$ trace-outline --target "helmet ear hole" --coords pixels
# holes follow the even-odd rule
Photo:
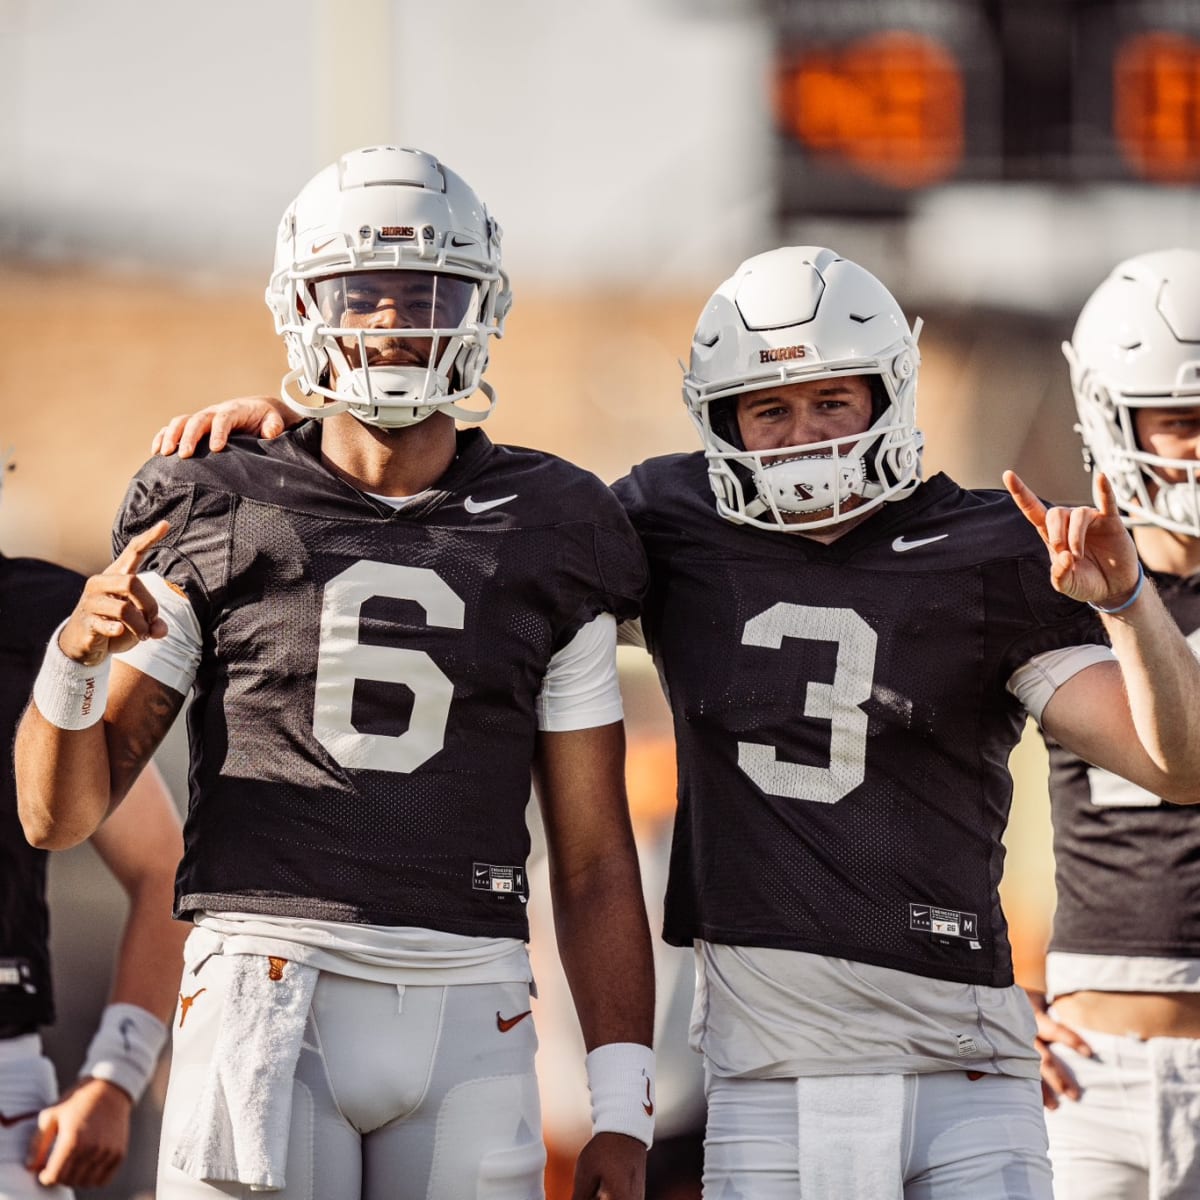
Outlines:
[[[740,450],[745,449],[737,417],[737,396],[732,396],[713,402],[709,407],[709,419],[714,433],[724,441]]]
[[[871,393],[871,425],[877,423],[891,403],[891,398],[881,375],[875,374],[867,377]]]

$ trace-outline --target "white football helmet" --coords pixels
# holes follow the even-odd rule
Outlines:
[[[920,321],[911,329],[895,299],[871,273],[827,248],[788,246],[749,258],[712,295],[696,327],[683,390],[685,403],[703,438],[710,480],[722,517],[764,529],[801,533],[829,526],[908,494],[919,484],[922,436],[914,425]],[[737,395],[810,380],[848,375],[868,376],[874,399],[872,424],[865,434],[757,453],[744,449],[735,417]],[[798,522],[787,517],[829,510],[829,515]],[[848,511],[845,506],[854,496],[864,501]]]
[[[1193,537],[1200,537],[1200,462],[1156,456],[1138,444],[1134,421],[1136,408],[1200,405],[1200,251],[1176,249],[1143,254],[1120,263],[1090,297],[1080,313],[1071,342],[1062,344],[1070,369],[1087,466],[1104,472],[1112,483],[1119,505],[1129,524],[1151,524]],[[1182,482],[1168,483],[1160,473],[1165,468],[1184,473]]]
[[[488,360],[488,338],[500,335],[512,299],[507,277],[501,268],[499,227],[468,184],[426,152],[379,145],[350,152],[308,182],[282,217],[266,300],[287,346],[290,370],[281,383],[283,400],[302,415],[321,417],[348,410],[365,423],[391,428],[411,425],[440,410],[469,423],[485,420],[496,400],[482,376]],[[390,316],[373,318],[362,301],[357,311],[350,300],[356,279],[370,294],[392,296],[400,287],[421,295],[405,309],[389,298]],[[470,409],[460,405],[478,389],[487,397],[487,407]]]

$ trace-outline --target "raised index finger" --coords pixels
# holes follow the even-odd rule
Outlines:
[[[170,527],[166,520],[160,520],[154,526],[131,538],[109,569],[109,574],[119,574],[132,575],[136,574],[141,561],[147,551],[165,536]]]
[[[1046,522],[1046,506],[1012,470],[1003,472],[1003,481],[1018,508],[1026,518],[1038,531],[1044,542],[1049,545]]]
[[[1096,472],[1093,478],[1093,496],[1095,505],[1104,517],[1116,517],[1120,515],[1115,493],[1111,481],[1103,472]]]

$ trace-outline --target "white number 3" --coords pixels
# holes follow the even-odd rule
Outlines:
[[[464,628],[464,602],[433,570],[363,560],[334,577],[325,586],[322,604],[313,725],[316,738],[342,767],[409,773],[442,749],[453,690],[452,682],[425,652],[398,647],[361,644],[359,637],[361,608],[367,600],[379,596],[411,600],[423,607],[428,624],[453,629]],[[400,735],[360,733],[351,722],[354,687],[358,678],[406,685],[414,695],[410,726]]]
[[[832,683],[809,682],[805,691],[804,717],[831,721],[830,762],[827,767],[780,760],[774,745],[738,741],[738,765],[752,781],[767,794],[822,803],[835,803],[864,781],[868,716],[860,706],[871,697],[877,642],[875,631],[853,610],[811,607],[780,602],[745,623],[742,644],[779,649],[785,636],[837,643],[836,667]]]

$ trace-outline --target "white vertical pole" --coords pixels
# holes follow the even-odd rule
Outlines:
[[[314,107],[313,118],[313,141],[317,162],[322,165],[333,161],[344,152],[361,146],[392,143],[397,125],[394,110],[394,32],[397,9],[402,0],[313,0]]]

